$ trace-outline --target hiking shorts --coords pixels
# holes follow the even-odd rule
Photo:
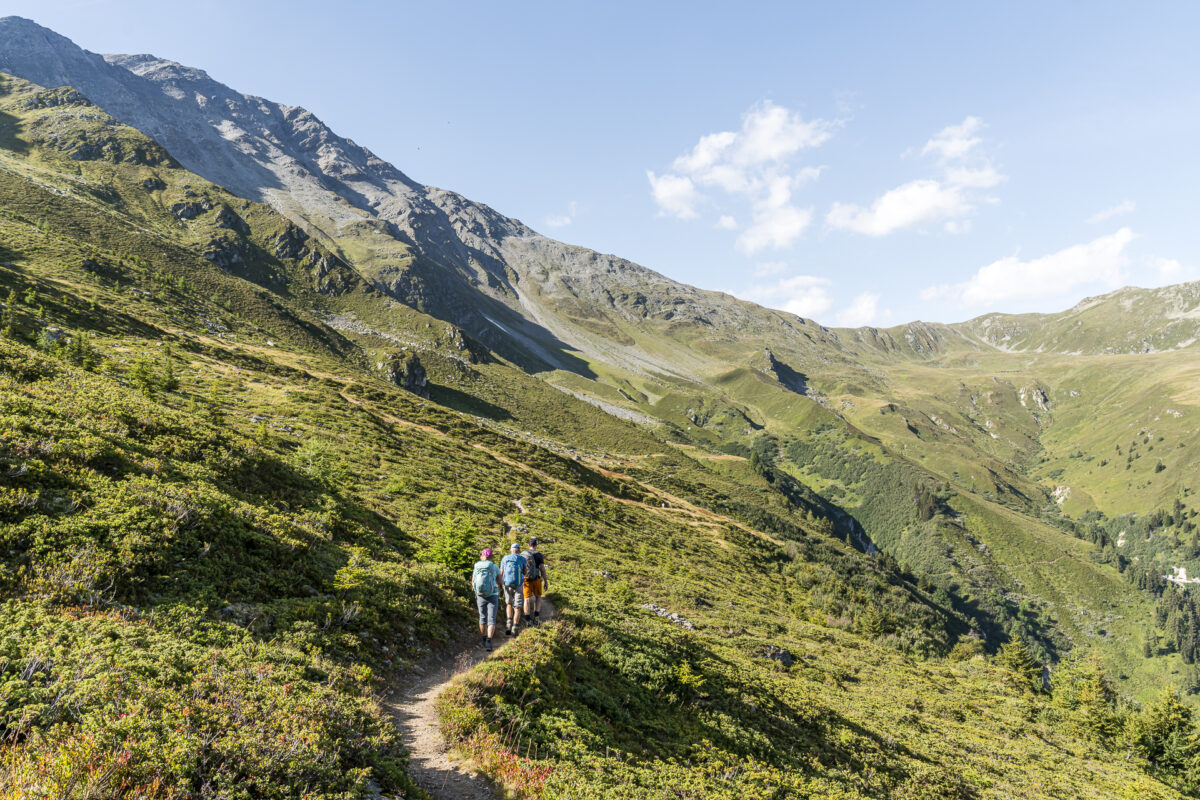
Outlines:
[[[484,596],[476,595],[477,606],[479,613],[479,625],[485,625],[494,626],[496,623],[497,612],[499,603],[499,595]]]
[[[518,605],[521,597],[521,587],[511,587],[506,585],[502,586],[506,605],[511,606]]]
[[[523,586],[523,597],[527,599],[535,597],[542,598],[542,578],[537,578],[524,581]]]

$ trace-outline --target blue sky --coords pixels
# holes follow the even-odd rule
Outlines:
[[[418,180],[460,192],[560,239],[629,258],[676,279],[841,325],[960,320],[990,311],[1057,310],[1120,285],[1160,285],[1200,277],[1200,161],[1194,153],[1200,138],[1200,4],[1034,3],[757,3],[491,2],[444,4],[383,0],[183,3],[95,0],[0,2],[0,13],[25,15],[98,52],[149,52],[196,66],[240,91],[307,107],[342,134],[370,148]]]

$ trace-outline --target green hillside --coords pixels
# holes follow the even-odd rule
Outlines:
[[[536,533],[552,560],[559,617],[463,677],[442,700],[444,729],[462,751],[517,797],[1176,797],[1193,789],[1198,771],[1190,709],[1157,689],[1189,683],[1177,640],[1195,629],[1172,589],[1133,582],[1100,539],[1109,518],[1075,524],[1049,501],[1050,476],[1086,423],[1056,410],[1052,425],[1025,418],[1017,380],[994,396],[1004,442],[976,432],[958,438],[935,421],[966,430],[967,410],[952,418],[938,386],[842,359],[819,372],[795,350],[712,342],[705,359],[741,363],[698,382],[594,362],[595,381],[570,371],[533,376],[450,324],[397,302],[364,278],[353,249],[323,243],[268,207],[243,200],[183,169],[162,148],[67,89],[47,89],[0,77],[0,625],[0,797],[421,797],[405,773],[405,746],[381,702],[421,658],[446,646],[474,623],[466,571],[477,548]],[[1166,424],[1136,446],[1139,481],[1148,458],[1190,463]],[[1111,518],[1146,491],[1105,495],[1081,463],[1076,481]],[[989,367],[973,364],[937,373],[971,388],[988,382]],[[1071,389],[1068,371],[1046,369],[1051,399]],[[1035,660],[1061,659],[1048,691]],[[943,369],[903,354],[894,362],[909,371]],[[798,392],[797,375],[811,380],[823,403]],[[1162,628],[1162,640],[1143,641],[1147,621]],[[586,400],[639,413],[626,420]]]

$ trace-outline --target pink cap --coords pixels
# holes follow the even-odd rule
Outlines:
[[[493,551],[489,548],[485,548],[480,554],[482,559],[489,559],[493,556]]]

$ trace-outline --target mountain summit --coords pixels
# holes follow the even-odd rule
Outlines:
[[[557,242],[492,209],[445,190],[419,184],[366,149],[338,135],[307,110],[241,94],[211,79],[205,72],[151,56],[99,56],[28,20],[10,17],[0,21],[0,68],[40,85],[72,85],[117,118],[155,138],[187,168],[244,197],[269,203],[355,259],[364,276],[389,294],[458,325],[494,349],[535,370],[562,369],[590,376],[589,357],[641,372],[650,371],[694,379],[721,367],[673,338],[667,329],[694,322],[721,336],[760,333],[783,339],[783,349],[805,348],[813,340],[837,350],[837,338],[807,321],[673,281],[624,259]]]

